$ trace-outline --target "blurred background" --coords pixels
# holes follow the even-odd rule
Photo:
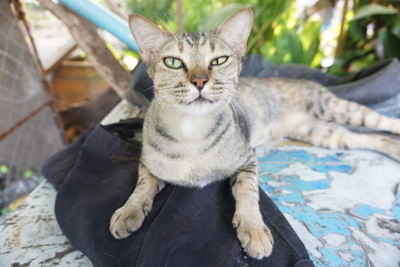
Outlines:
[[[142,14],[156,22],[164,28],[173,31],[178,31],[179,25],[183,20],[183,27],[185,31],[205,31],[213,29],[227,17],[239,9],[245,7],[252,7],[255,12],[255,19],[251,35],[248,44],[248,53],[258,53],[274,63],[297,63],[323,69],[332,74],[344,75],[358,70],[375,62],[380,59],[400,56],[400,18],[399,13],[400,1],[394,0],[285,0],[278,1],[268,0],[238,0],[234,1],[224,0],[183,0],[182,19],[179,20],[179,12],[177,12],[177,0],[153,0],[147,1],[132,0],[124,2],[128,12]]]
[[[128,14],[135,13],[142,14],[166,30],[174,32],[207,31],[213,29],[240,8],[252,7],[255,12],[255,20],[248,44],[248,53],[258,53],[274,64],[292,63],[306,65],[340,77],[346,76],[383,59],[400,57],[400,0],[215,0],[58,0],[2,0],[0,4],[0,209],[2,214],[6,214],[24,200],[24,196],[45,179],[40,174],[40,167],[48,157],[74,140],[85,130],[97,123],[123,99],[130,87],[131,77],[140,59],[135,44],[130,40],[123,40],[130,36],[126,23]],[[143,114],[138,106],[137,117]],[[134,98],[133,103],[139,104]]]

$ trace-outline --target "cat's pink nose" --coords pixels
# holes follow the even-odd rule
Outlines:
[[[192,75],[190,78],[191,83],[197,87],[197,89],[202,90],[207,81],[209,80],[207,75],[205,74],[201,75]]]

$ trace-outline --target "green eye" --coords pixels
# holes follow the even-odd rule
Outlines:
[[[180,59],[172,57],[166,57],[165,59],[164,57],[164,62],[166,66],[174,69],[178,69],[183,67],[184,65],[182,61]]]
[[[226,62],[228,58],[228,56],[223,56],[216,58],[211,61],[211,65],[220,65]]]

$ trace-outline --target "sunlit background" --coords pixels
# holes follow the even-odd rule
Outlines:
[[[248,44],[248,53],[260,53],[266,58],[274,63],[297,63],[323,69],[331,73],[340,75],[358,70],[380,59],[392,57],[400,57],[400,21],[399,11],[400,1],[396,0],[381,0],[377,1],[365,0],[237,0],[133,0],[111,1],[98,1],[108,7],[112,7],[123,17],[132,13],[140,13],[167,30],[177,32],[181,23],[185,31],[206,31],[214,28],[230,15],[242,7],[252,7],[255,12],[255,19],[253,29]],[[136,63],[137,56],[120,46],[108,35],[110,44],[116,48],[115,53],[125,64],[128,68],[132,68]],[[33,9],[40,9],[36,1],[30,0],[28,5]],[[179,2],[182,6],[180,12]],[[114,2],[119,2],[117,7]]]

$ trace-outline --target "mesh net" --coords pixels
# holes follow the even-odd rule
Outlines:
[[[16,19],[12,13],[8,1],[0,1],[0,200],[4,199],[4,190],[13,183],[20,179],[27,170],[37,171],[48,157],[63,146],[59,129],[55,125],[54,115],[49,105],[50,97],[43,89],[43,85],[32,56]]]

